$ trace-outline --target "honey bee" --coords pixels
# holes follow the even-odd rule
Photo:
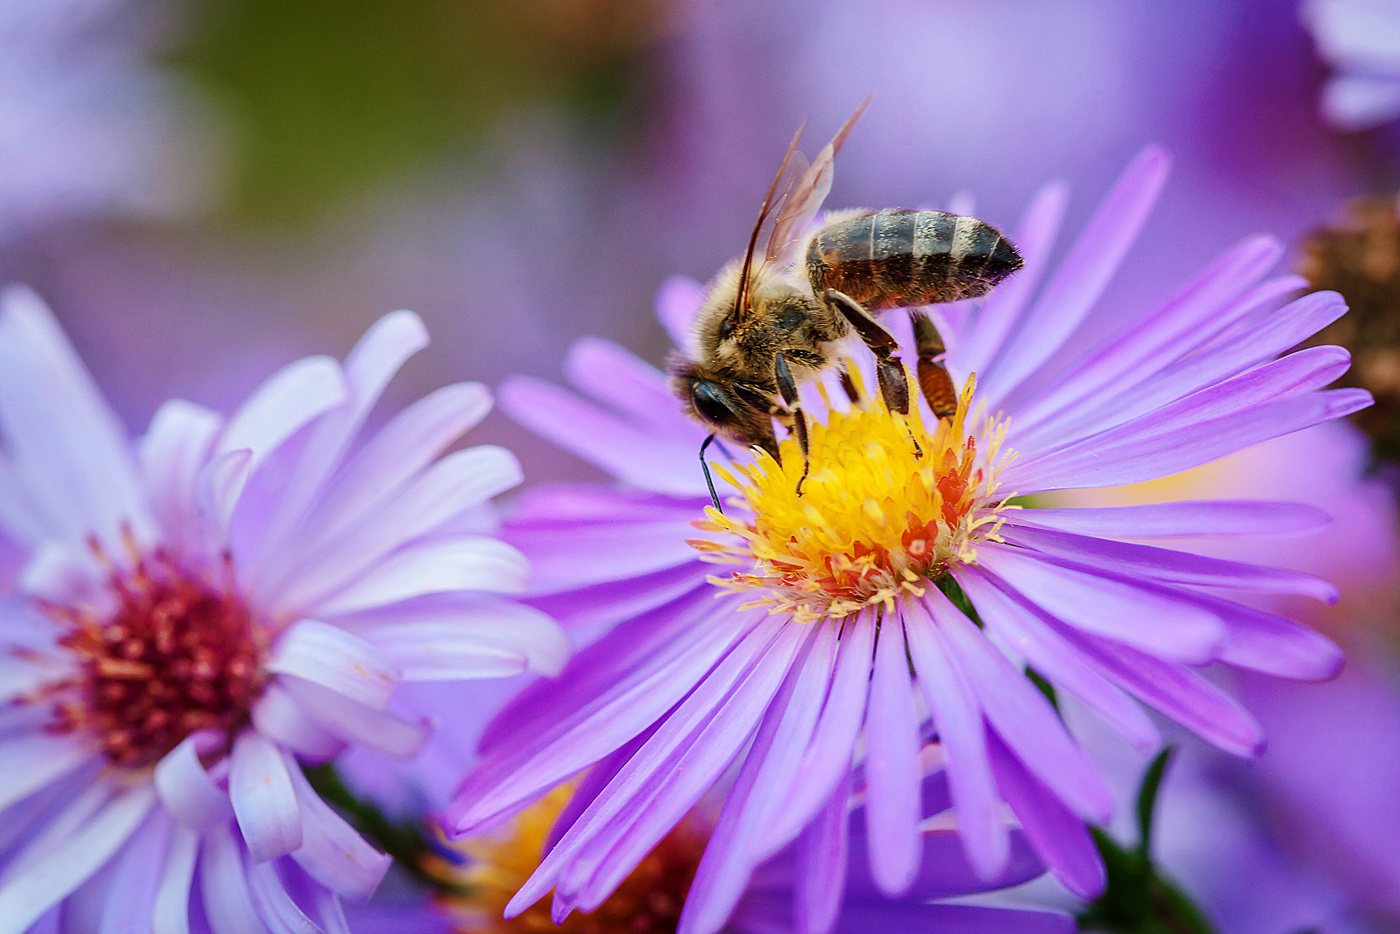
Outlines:
[[[792,431],[806,460],[808,453],[807,423],[798,403],[797,383],[839,364],[837,342],[854,332],[875,355],[879,389],[890,411],[909,412],[909,391],[896,340],[873,316],[889,309],[908,308],[914,331],[918,386],[936,417],[951,417],[956,410],[957,390],[942,361],[946,350],[937,329],[921,306],[982,296],[1024,264],[1020,255],[999,231],[979,219],[933,211],[899,209],[830,211],[814,231],[813,221],[831,187],[834,157],[869,100],[858,108],[808,167],[796,147],[802,131],[796,133],[766,194],[743,256],[723,267],[708,289],[696,322],[697,358],[674,356],[670,366],[673,388],[690,413],[712,430],[699,455],[709,482],[704,450],[717,434],[778,455],[774,418]],[[769,218],[773,219],[762,255],[756,253],[761,233]]]

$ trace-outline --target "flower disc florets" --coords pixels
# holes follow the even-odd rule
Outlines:
[[[745,564],[748,568],[712,581],[730,590],[755,592],[751,605],[765,605],[803,622],[844,617],[865,607],[921,594],[955,562],[973,560],[976,542],[994,534],[1005,501],[998,498],[995,475],[1007,458],[998,457],[1004,426],[992,425],[982,434],[988,450],[979,453],[977,437],[967,431],[974,380],[968,379],[954,418],[926,426],[916,407],[908,416],[890,412],[881,399],[867,399],[845,411],[832,409],[825,424],[811,421],[808,477],[800,483],[804,457],[791,436],[781,443],[779,461],[760,453],[753,464],[735,467],[739,476],[720,470],[746,501],[753,515],[734,518],[711,509],[697,528],[735,534],[742,542],[691,541],[712,560]]]
[[[141,556],[131,540],[132,567],[115,566],[94,541],[93,550],[109,569],[107,583],[113,607],[104,613],[80,606],[46,605],[47,612],[71,628],[57,641],[75,656],[79,674],[54,687],[54,718],[49,727],[54,734],[91,730],[103,755],[113,764],[130,768],[152,766],[195,730],[211,729],[231,735],[247,722],[251,706],[262,692],[265,678],[262,665],[267,639],[231,586],[212,584],[159,549]]]

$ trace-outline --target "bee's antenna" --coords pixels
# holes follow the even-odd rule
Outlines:
[[[717,511],[723,514],[723,508],[717,495],[708,464],[705,458],[705,453],[710,444],[716,440],[716,434],[711,433],[700,446],[699,457],[709,493],[714,507]]]

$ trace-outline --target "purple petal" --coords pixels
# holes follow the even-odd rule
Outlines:
[[[564,673],[564,680],[575,670],[585,672],[576,685],[560,684],[556,697],[550,698],[552,684],[541,684],[535,691],[545,701],[540,712],[554,715],[552,728],[533,730],[526,726],[518,729],[512,742],[497,747],[496,758],[469,780],[446,814],[457,833],[465,834],[528,801],[569,776],[595,762],[643,731],[706,679],[710,670],[743,639],[756,617],[750,615],[748,626],[721,625],[731,620],[715,620],[715,625],[692,627],[698,639],[678,639],[668,648],[615,680],[599,682],[588,663],[595,656],[607,658],[613,639],[604,639],[574,661]],[[497,717],[495,724],[519,723],[514,714],[532,699],[529,691],[515,705],[509,706]],[[490,733],[482,739],[482,749],[488,748]],[[620,661],[634,657],[624,651]]]
[[[1061,446],[1139,417],[1240,374],[1287,351],[1344,313],[1346,307],[1334,293],[1313,293],[1261,318],[1254,312],[1307,285],[1306,281],[1296,276],[1283,276],[1262,283],[1213,311],[1212,320],[1227,327],[1193,331],[1192,339],[1150,365],[1137,368],[1131,380],[1114,386],[1114,391],[1086,397],[1073,408],[1049,420],[1017,422],[1022,427],[1012,431],[1017,445],[1030,449]]]
[[[587,646],[622,622],[649,614],[658,608],[686,598],[703,588],[707,597],[712,592],[707,581],[714,569],[699,560],[636,578],[600,583],[574,590],[529,597],[527,602],[561,624],[578,646]]]
[[[255,909],[248,887],[243,858],[237,843],[227,829],[219,828],[203,837],[199,863],[201,896],[207,921],[212,934],[268,934]]]
[[[1332,382],[1349,368],[1350,354],[1340,347],[1322,346],[1308,348],[1254,368],[1237,376],[1213,384],[1144,415],[1074,443],[1051,448],[1054,453],[1033,460],[1052,464],[1087,456],[1098,450],[1123,446],[1177,432],[1200,423],[1227,417],[1255,409],[1267,402],[1297,395],[1320,388]]]
[[[568,637],[553,620],[531,607],[500,601],[436,612],[420,612],[416,621],[395,623],[360,629],[363,636],[403,672],[403,681],[414,681],[504,677],[528,670],[551,676],[559,674],[572,651]]]
[[[955,826],[930,829],[927,821],[922,836],[923,856],[920,875],[902,901],[906,903],[924,902],[934,899],[972,895],[993,889],[1017,885],[1045,874],[1045,865],[1032,849],[1024,833],[1017,829],[1009,830],[1010,854],[1005,869],[994,879],[983,879],[969,864],[960,831]],[[864,869],[867,861],[860,845],[860,826],[865,814],[858,809],[853,818],[853,844],[850,859],[850,877],[847,881],[848,898],[853,901],[877,901],[885,898]]]
[[[248,479],[253,455],[250,449],[240,449],[221,454],[205,464],[196,480],[195,503],[201,527],[195,547],[204,547],[203,557],[210,560],[228,543],[230,520]]]
[[[687,509],[678,516],[660,521],[653,519],[634,521],[618,518],[584,522],[557,522],[547,529],[510,527],[504,537],[528,556],[533,572],[530,593],[548,594],[608,581],[624,581],[671,568],[699,563],[698,552],[686,542],[697,535],[692,523],[700,513]],[[714,567],[707,566],[708,573],[714,573]]]
[[[1207,342],[1248,309],[1230,305],[1232,299],[1257,282],[1279,260],[1284,248],[1272,237],[1258,235],[1245,240],[1214,261],[1179,292],[1120,337],[1101,342],[1082,359],[1065,368],[1055,382],[1037,391],[1035,399],[1017,412],[1019,417],[1036,424],[1046,419],[1060,418],[1086,400],[1097,402],[1109,387],[1115,393],[1151,377],[1172,361]],[[1254,362],[1268,359],[1269,354],[1261,354]]]
[[[988,723],[1047,786],[1073,810],[1089,820],[1105,824],[1113,814],[1113,795],[1099,772],[1069,736],[1056,710],[1030,680],[988,644],[982,632],[952,605],[942,593],[933,589],[925,598],[936,610],[945,647],[955,655],[959,667],[967,674]],[[878,790],[872,789],[874,796],[870,808],[878,797]]]
[[[230,418],[215,449],[215,456],[246,449],[253,452],[251,469],[255,470],[262,461],[308,422],[346,401],[348,393],[339,364],[328,356],[313,356],[294,361],[271,376],[248,398]]]
[[[1102,861],[1084,822],[1069,811],[1053,793],[1027,772],[1025,767],[995,734],[989,734],[989,752],[998,787],[1017,816],[1033,846],[1047,862],[1056,878],[1078,897],[1092,899],[1102,892],[1107,880]]]
[[[481,446],[448,454],[411,481],[404,489],[317,552],[300,561],[287,586],[266,598],[279,605],[306,606],[352,583],[401,546],[432,533],[458,514],[518,484],[522,476],[518,460],[504,448]]]
[[[1242,563],[1152,546],[1127,543],[1057,531],[1003,527],[1003,536],[1007,541],[1059,557],[1086,571],[1102,569],[1131,577],[1140,576],[1169,583],[1267,593],[1280,593],[1306,596],[1328,603],[1335,603],[1340,595],[1336,586],[1315,576],[1290,570]]]
[[[977,563],[997,576],[1029,602],[1072,627],[1132,645],[1152,654],[1185,661],[1204,662],[1213,659],[1223,638],[1223,628],[1218,618],[1193,604],[1169,598],[1151,590],[1081,569],[1069,569],[1026,550],[988,543],[979,548]]]
[[[607,412],[550,383],[526,377],[517,377],[508,380],[500,387],[500,406],[520,424],[628,483],[646,490],[684,496],[700,496],[707,492],[697,460],[698,444],[684,444],[669,436],[659,437]],[[677,422],[684,418],[677,404],[675,409]]]
[[[145,819],[155,801],[154,788],[148,783],[142,783],[114,794],[101,785],[70,805],[68,810],[51,824],[48,832],[30,843],[31,858],[24,854],[8,868],[0,888],[0,934],[22,934],[49,909],[74,891],[107,862],[126,842]],[[56,839],[58,830],[67,830],[66,834]],[[78,815],[78,822],[67,819]]]
[[[367,901],[377,888],[392,862],[391,857],[378,852],[366,842],[315,793],[291,757],[287,757],[287,764],[303,818],[304,836],[302,845],[291,857],[313,878],[342,897],[357,903]]]
[[[672,713],[563,837],[507,907],[507,917],[532,904],[559,880],[557,898],[575,899],[585,912],[598,907],[648,853],[700,799],[749,740],[809,634],[778,621],[756,628]]]
[[[951,344],[948,363],[960,384],[972,373],[982,373],[988,367],[993,356],[1004,344],[1007,336],[1021,318],[1038,283],[1049,266],[1050,253],[1068,201],[1068,188],[1062,184],[1049,184],[1038,191],[1023,214],[1014,240],[1024,260],[1024,266],[1015,276],[994,291],[981,305],[973,319],[972,330],[961,344]]]
[[[155,516],[165,533],[165,541],[186,544],[195,527],[193,507],[199,473],[223,424],[223,418],[211,410],[180,400],[171,400],[158,410],[140,443],[138,453],[145,489]]]
[[[53,522],[24,486],[14,465],[4,451],[0,449],[0,530],[21,544],[32,545],[54,534],[60,534],[53,526]]]
[[[152,907],[152,934],[190,934],[189,911],[191,889],[199,840],[194,832],[176,824],[172,828]]]
[[[322,686],[373,708],[383,710],[395,692],[401,677],[400,669],[369,641],[337,627],[313,620],[301,620],[294,623],[279,637],[265,666],[268,671],[296,677]]]
[[[848,861],[850,778],[848,773],[819,815],[806,829],[798,846],[796,885],[794,908],[795,934],[828,934],[833,928],[839,916],[845,890]]]
[[[974,604],[987,630],[1018,654],[1059,689],[1068,691],[1098,713],[1125,735],[1136,748],[1146,751],[1158,748],[1161,743],[1160,734],[1153,722],[1137,703],[1104,679],[1085,659],[1079,650],[1059,635],[1040,613],[1003,592],[991,579],[974,567],[962,567],[955,574],[957,580]]]
[[[693,327],[706,291],[700,283],[686,276],[674,275],[664,281],[656,293],[655,308],[657,318],[676,348],[686,353],[693,353]]]
[[[842,934],[868,934],[873,931],[935,931],[942,934],[1071,934],[1077,929],[1074,919],[1066,913],[1025,909],[967,905],[919,905],[865,902],[848,904],[836,930]]]
[[[322,929],[305,914],[288,893],[273,864],[263,863],[249,866],[247,874],[249,892],[256,910],[274,934],[320,934]]]
[[[0,295],[0,426],[15,468],[33,500],[73,544],[82,546],[86,535],[95,532],[108,546],[119,546],[121,523],[129,523],[139,539],[148,540],[153,526],[128,442],[120,421],[103,400],[86,369],[43,301],[26,287],[9,286]]]
[[[182,826],[194,831],[201,831],[217,824],[226,824],[234,815],[229,798],[208,775],[199,757],[201,753],[212,752],[225,741],[223,736],[212,731],[200,731],[190,735],[160,760],[154,771],[154,784],[163,806]]]
[[[887,622],[877,639],[866,725],[867,824],[871,872],[881,891],[892,898],[903,894],[917,876],[922,849],[919,837],[921,775],[918,768],[920,738],[902,628]]]
[[[1106,676],[1159,711],[1176,720],[1222,750],[1241,756],[1254,756],[1262,752],[1264,745],[1263,734],[1256,720],[1233,699],[1199,675],[1184,666],[1155,658],[1123,645],[1119,645],[1084,634],[1066,632],[1090,656]]]
[[[1350,414],[1372,404],[1372,396],[1364,390],[1343,389],[1314,392],[1281,400],[1220,418],[1160,431],[1152,436],[1129,438],[1120,444],[1106,445],[1103,435],[1085,441],[1081,452],[1060,452],[1050,457],[1013,464],[1002,477],[1005,484],[1025,494],[1060,489],[1109,486],[1142,482],[1184,471],[1245,447]],[[1118,437],[1140,427],[1164,427],[1152,412],[1139,425],[1135,422],[1103,434]]]
[[[1110,281],[1155,204],[1169,169],[1169,159],[1163,150],[1153,147],[1142,152],[1127,168],[1091,218],[1060,267],[986,372],[984,387],[989,406],[996,408],[995,401],[1003,399],[1023,380],[1049,359],[1084,319]]]
[[[281,684],[303,709],[328,730],[347,742],[361,744],[391,758],[406,759],[416,754],[428,737],[429,730],[425,724],[409,721],[391,712],[368,707],[319,685],[293,678],[281,679]]]
[[[667,375],[616,344],[596,338],[585,337],[574,343],[566,358],[564,368],[570,383],[596,400],[607,405],[639,426],[697,448],[708,432],[698,424],[675,416],[680,403],[670,389]]]
[[[318,551],[391,497],[491,410],[491,394],[481,384],[459,383],[438,389],[399,412],[340,470],[321,501],[316,505],[296,540],[297,549],[284,557],[292,564],[304,553]],[[278,580],[270,574],[266,585],[274,588]]]
[[[1009,844],[988,762],[982,712],[966,673],[961,671],[939,630],[951,604],[944,602],[927,606],[928,618],[919,621],[907,608],[904,628],[911,661],[935,723],[941,745],[946,751],[948,773],[953,805],[964,834],[963,838],[969,859],[979,875],[990,880],[1002,872],[1009,858]]]
[[[31,734],[0,742],[0,812],[10,807],[76,770],[80,766],[95,759],[95,755],[90,738],[78,735],[58,736],[43,734]]]
[[[1201,594],[1199,598],[1226,623],[1226,637],[1219,654],[1219,660],[1224,663],[1281,677],[1302,680],[1324,680],[1335,676],[1345,663],[1342,650],[1327,637],[1290,619],[1231,601]]]
[[[875,625],[874,613],[867,612],[855,619],[838,640],[837,659],[829,693],[810,742],[804,752],[799,770],[802,780],[790,790],[777,826],[771,832],[775,839],[789,840],[802,831],[814,814],[826,805],[840,783],[846,780],[851,772],[855,746],[864,724],[874,651]]]
[[[1008,522],[1014,525],[1048,529],[1088,536],[1119,538],[1181,537],[1228,535],[1281,535],[1313,532],[1329,526],[1331,519],[1325,511],[1306,504],[1251,500],[1200,500],[1124,506],[1025,510],[1007,514]]]
[[[718,931],[736,907],[756,866],[790,841],[771,834],[775,816],[801,777],[799,768],[830,687],[837,644],[837,628],[824,626],[816,633],[802,661],[794,667],[765,716],[722,811],[689,890],[679,929],[681,933]]]
[[[281,754],[273,744],[254,731],[245,731],[234,741],[229,779],[229,797],[251,860],[256,863],[290,853],[302,844],[302,824],[289,773]]]
[[[316,760],[323,760],[339,753],[345,746],[344,741],[324,728],[279,684],[275,682],[268,685],[251,710],[251,722],[259,732],[280,745]]]
[[[442,541],[431,541],[405,547],[328,599],[308,606],[306,612],[329,617],[387,605],[422,595],[468,590],[496,593],[521,593],[529,570],[525,558],[514,548],[493,538],[472,536]]]
[[[173,821],[155,811],[114,858],[111,880],[103,894],[103,909],[98,934],[126,934],[152,930],[154,901],[164,866],[168,841],[175,826]]]

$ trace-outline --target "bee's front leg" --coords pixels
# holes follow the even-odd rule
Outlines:
[[[792,420],[792,425],[804,462],[802,474],[797,483],[796,491],[799,496],[810,468],[808,425],[800,405],[796,383],[783,353],[779,351],[774,360],[775,379],[788,413]]]

